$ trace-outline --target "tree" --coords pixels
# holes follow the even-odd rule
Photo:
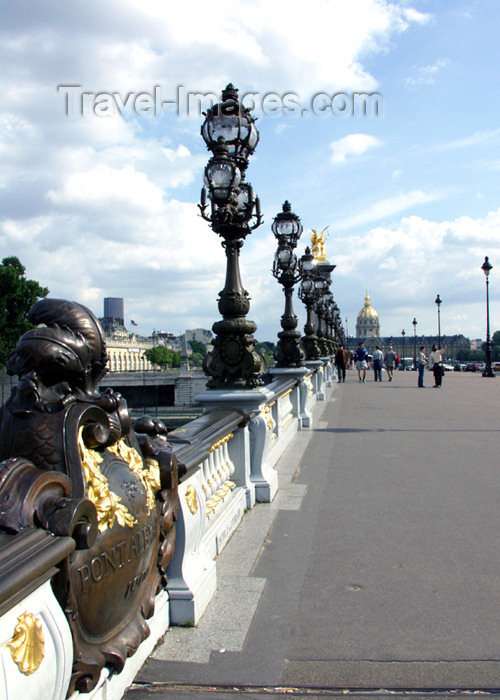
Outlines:
[[[48,288],[41,287],[39,283],[33,280],[26,279],[25,268],[16,256],[3,258],[0,268],[0,367],[4,366],[11,352],[15,349],[18,339],[26,332],[35,326],[28,320],[28,313],[30,309],[38,300],[47,296],[49,292]]]
[[[204,355],[198,352],[193,352],[189,357],[189,363],[194,366],[201,366],[203,362]]]
[[[201,355],[203,359],[206,355],[207,351],[205,344],[200,341],[192,340],[188,342],[190,343],[189,344],[193,352],[193,353],[197,353]]]
[[[160,345],[147,349],[144,354],[148,361],[155,365],[162,367],[170,366],[179,368],[181,360],[181,356],[180,352],[171,350],[164,345]]]
[[[256,343],[256,348],[263,356],[266,362],[266,367],[269,367],[272,361],[274,353],[275,348],[275,344],[269,341],[264,341]]]

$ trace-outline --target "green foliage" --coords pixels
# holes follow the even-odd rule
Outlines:
[[[147,349],[144,354],[148,361],[163,368],[167,366],[176,367],[180,367],[181,355],[179,351],[174,351],[163,345],[159,345],[152,348]]]
[[[204,356],[198,352],[194,352],[189,356],[188,361],[189,359],[189,364],[195,366],[201,366],[203,362]]]
[[[28,318],[28,313],[33,304],[48,295],[49,291],[46,287],[41,287],[37,281],[26,279],[25,268],[16,256],[4,258],[0,266],[0,367],[4,366],[10,354],[16,346],[18,340],[24,333],[34,327]]]
[[[274,352],[275,346],[272,342],[268,341],[261,342],[257,342],[255,347],[263,356],[266,362],[266,367],[269,367],[273,359]]]
[[[457,354],[457,359],[461,362],[485,362],[485,353],[481,350],[460,350]]]
[[[205,344],[200,341],[192,340],[189,343],[189,344],[193,352],[193,354],[196,353],[200,354],[202,358],[206,355],[207,351]]]

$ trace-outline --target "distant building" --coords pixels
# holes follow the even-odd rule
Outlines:
[[[213,335],[211,331],[204,329],[199,328],[191,330],[186,330],[185,333],[186,342],[189,343],[189,341],[196,341],[201,342],[205,345],[211,344],[213,339]]]
[[[145,339],[137,339],[127,333],[127,337],[120,338],[116,337],[106,337],[106,348],[109,360],[108,367],[110,372],[123,372],[153,370],[153,365],[146,358],[144,354],[146,350],[153,347],[153,343]]]
[[[122,331],[126,331],[124,321],[124,299],[122,298],[108,297],[104,299],[104,316],[99,319],[105,333],[107,334]]]
[[[388,349],[389,345],[393,345],[395,352],[401,357],[412,358],[420,346],[425,346],[428,352],[433,345],[438,345],[438,335],[418,336],[409,335],[405,337],[399,336],[381,337],[379,315],[371,305],[371,300],[367,290],[363,309],[358,314],[356,326],[356,337],[347,338],[348,347],[351,352],[356,349],[360,342],[363,342],[368,352],[372,353],[377,344],[384,351]],[[460,350],[469,350],[474,348],[474,343],[481,341],[472,341],[460,334],[451,336],[441,335],[441,346],[445,351],[443,356],[447,359],[456,359]]]
[[[375,345],[380,343],[380,325],[378,313],[371,305],[371,300],[367,289],[365,299],[364,306],[359,313],[357,317],[356,330],[356,337],[358,342],[363,341],[367,350],[371,352],[375,349]]]

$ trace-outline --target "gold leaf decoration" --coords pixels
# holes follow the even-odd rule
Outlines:
[[[271,432],[273,429],[274,421],[273,421],[271,408],[268,406],[264,406],[263,411],[264,418],[266,422],[268,428]]]
[[[10,650],[13,661],[24,675],[30,675],[37,671],[43,661],[44,655],[44,637],[41,621],[32,614],[26,612],[17,618],[18,623],[15,628],[13,638],[5,644]]]
[[[229,433],[229,434],[222,438],[211,446],[209,450],[209,453],[211,453],[226,443],[231,439],[234,437],[233,433]]]
[[[107,478],[101,472],[99,466],[103,459],[99,452],[87,448],[83,440],[83,426],[79,429],[78,444],[87,487],[89,500],[93,502],[97,511],[99,532],[103,532],[108,528],[112,528],[116,519],[117,523],[121,526],[133,527],[137,522],[125,506],[120,503],[121,498],[109,489]]]
[[[193,485],[191,483],[187,488],[185,496],[186,500],[188,506],[190,511],[193,515],[197,513],[198,509],[198,504],[195,490]]]
[[[112,446],[108,447],[108,450],[128,463],[130,469],[140,480],[146,492],[148,513],[155,507],[155,496],[161,487],[159,466],[156,460],[147,460],[148,469],[145,469],[143,459],[139,453],[133,448],[127,445],[123,438]]]

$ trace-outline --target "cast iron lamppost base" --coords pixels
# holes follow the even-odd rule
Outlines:
[[[486,360],[485,369],[482,374],[483,377],[496,377],[492,369],[492,345],[490,335],[489,303],[489,275],[492,268],[493,267],[489,261],[488,255],[486,256],[483,264],[481,267],[485,275],[486,281],[486,298],[487,320],[486,347]]]
[[[250,307],[248,292],[242,286],[239,265],[239,256],[245,237],[262,223],[259,200],[255,197],[251,185],[244,182],[248,159],[258,143],[259,135],[248,109],[239,103],[236,89],[230,83],[222,93],[222,102],[208,110],[201,131],[208,148],[214,154],[206,166],[200,208],[202,217],[210,223],[213,230],[224,239],[222,243],[226,254],[226,277],[224,289],[219,293],[218,308],[223,318],[211,327],[214,333],[213,350],[205,356],[202,368],[211,378],[206,385],[212,389],[239,388],[254,388],[263,384],[262,375],[266,367],[264,358],[256,349],[253,334],[257,328],[255,322],[245,319]],[[207,188],[211,214],[207,214]]]
[[[272,226],[272,230],[278,241],[278,247],[275,257],[272,271],[273,275],[283,287],[285,296],[285,309],[281,319],[282,331],[278,333],[279,340],[274,355],[277,368],[302,367],[305,354],[300,344],[300,333],[296,329],[298,321],[293,309],[292,299],[294,286],[301,278],[300,267],[294,251],[303,229],[299,217],[292,212],[290,203],[285,201],[282,212],[275,217]]]

